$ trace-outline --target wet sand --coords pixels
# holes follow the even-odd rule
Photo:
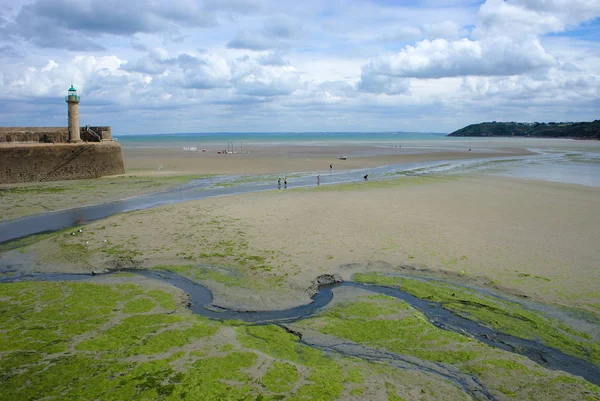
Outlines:
[[[527,155],[532,153],[523,148],[493,148],[487,147],[467,149],[453,148],[449,149],[417,147],[398,147],[378,145],[316,145],[312,146],[300,145],[265,145],[251,147],[248,153],[218,154],[218,147],[208,147],[206,152],[195,152],[185,151],[181,148],[135,147],[123,147],[123,153],[126,170],[128,174],[161,175],[194,174],[261,174],[318,171],[329,171],[330,163],[334,170],[373,167],[396,164],[441,160],[448,160]],[[347,160],[339,160],[339,156],[345,156]]]
[[[317,275],[338,273],[346,280],[359,271],[409,272],[413,269],[452,274],[461,279],[504,289],[542,301],[580,307],[597,312],[600,302],[599,283],[600,237],[600,188],[493,177],[438,178],[406,177],[392,182],[372,182],[298,190],[283,190],[208,199],[115,216],[90,224],[82,235],[64,237],[59,244],[46,241],[33,246],[41,263],[38,269],[56,269],[56,265],[47,261],[67,246],[88,243],[89,261],[78,260],[69,268],[75,271],[90,271],[99,267],[114,265],[114,246],[127,250],[137,266],[214,264],[234,267],[247,281],[242,288],[215,280],[209,285],[215,294],[215,304],[233,308],[258,309],[280,309],[309,302],[309,288]],[[259,287],[245,286],[254,281]],[[110,248],[102,242],[110,239]]]

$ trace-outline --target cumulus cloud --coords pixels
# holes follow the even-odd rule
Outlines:
[[[233,39],[226,44],[228,48],[253,50],[258,51],[272,49],[288,45],[291,40],[298,37],[302,34],[302,28],[299,22],[289,17],[282,16],[277,18],[269,18],[264,23],[262,29],[255,30],[245,28],[238,31]]]
[[[119,70],[124,61],[114,56],[103,57],[85,56],[77,56],[67,62],[61,63],[54,60],[49,60],[41,66],[30,66],[24,69],[16,68],[5,72],[3,83],[0,87],[0,96],[4,98],[27,95],[32,96],[61,96],[71,82],[75,83],[79,93],[90,94],[89,83],[97,79],[102,79],[113,76],[121,76],[125,74]],[[115,96],[125,91],[114,92]]]
[[[290,61],[286,60],[281,52],[275,51],[276,52],[271,52],[264,55],[260,56],[258,60],[259,64],[263,65],[280,66],[290,65]]]
[[[357,85],[359,90],[372,93],[381,93],[389,95],[396,95],[409,92],[410,86],[410,79],[402,78],[381,74],[375,73],[368,68],[365,68]]]
[[[263,6],[262,1],[180,1],[175,3],[166,1],[120,0],[36,0],[30,4],[23,5],[13,19],[5,21],[0,31],[1,35],[21,38],[43,48],[63,48],[71,50],[103,50],[105,46],[99,45],[98,35],[108,34],[122,36],[129,36],[140,33],[151,33],[166,32],[175,38],[180,37],[172,33],[183,27],[204,27],[217,25],[217,13],[226,11],[229,15],[252,13],[260,10]]]
[[[337,81],[326,81],[318,85],[318,89],[322,92],[329,98],[335,97],[336,98],[347,98],[356,97],[358,94],[356,90],[355,83],[353,82],[339,80]]]
[[[126,71],[138,72],[152,75],[165,73],[168,65],[174,64],[175,60],[169,59],[168,54],[163,48],[155,48],[147,52],[149,53],[133,62],[127,62],[121,68]]]
[[[541,45],[540,36],[547,33],[564,31],[571,24],[576,24],[600,15],[600,2],[584,0],[567,1],[559,0],[517,0],[509,2],[501,0],[488,0],[480,7],[477,17],[477,22],[471,37],[453,40],[444,37],[460,36],[466,34],[463,28],[450,22],[423,27],[423,35],[427,31],[431,34],[440,34],[439,38],[431,40],[425,39],[413,45],[405,46],[400,52],[375,58],[363,67],[361,77],[362,89],[367,85],[372,91],[376,91],[380,82],[382,93],[385,93],[384,77],[433,78],[472,76],[508,76],[535,73],[542,75],[551,68],[560,66],[560,62]]]
[[[556,16],[567,25],[575,25],[583,22],[592,20],[600,16],[600,3],[595,0],[511,0],[511,3],[542,14],[552,14]]]
[[[177,87],[187,89],[203,89],[224,88],[230,86],[231,73],[231,69],[227,61],[218,55],[210,53],[195,55],[185,53],[172,60],[167,60],[167,63],[175,62],[176,66],[169,70],[169,74],[162,77],[157,78],[156,84],[166,84],[170,87]]]
[[[279,43],[279,38],[268,36],[264,33],[260,31],[255,31],[248,29],[242,29],[238,31],[233,39],[227,43],[227,48],[255,50],[258,51],[271,49],[277,47]]]
[[[568,99],[572,101],[597,99],[600,95],[600,76],[579,71],[575,72],[571,70],[553,69],[542,77],[533,75],[525,75],[506,77],[464,77],[462,84],[462,88],[481,99],[488,98],[496,98],[508,100],[517,100],[538,101],[542,99]]]
[[[586,21],[592,20],[600,16],[600,2],[593,0],[515,0],[508,2],[501,0],[488,0],[481,6],[478,16],[479,20],[478,25],[474,33],[477,36],[495,35],[496,34],[513,37],[517,39],[527,35],[539,35],[549,33],[561,32],[569,27],[574,26]]]
[[[421,41],[415,46],[407,46],[398,54],[381,57],[372,61],[363,68],[362,76],[381,75],[393,77],[435,78],[471,75],[512,75],[553,66],[556,62],[553,56],[546,52],[537,40],[531,40],[515,42],[503,37],[499,37],[482,41],[474,41],[465,38],[457,41],[449,41],[444,39],[428,40]]]
[[[232,83],[236,89],[236,93],[244,95],[270,97],[275,96],[290,95],[302,86],[302,80],[300,75],[293,66],[285,65],[262,65],[254,60],[249,58],[244,58],[236,61],[233,70]]]

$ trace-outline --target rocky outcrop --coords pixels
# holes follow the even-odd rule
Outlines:
[[[311,298],[315,293],[316,294],[321,286],[333,284],[343,282],[342,278],[339,274],[336,273],[332,274],[324,274],[317,277],[307,289],[306,291]]]

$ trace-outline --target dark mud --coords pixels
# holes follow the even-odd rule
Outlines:
[[[220,308],[212,305],[213,297],[211,291],[202,285],[171,272],[146,270],[128,269],[123,271],[166,282],[188,293],[190,297],[189,307],[192,312],[212,319],[223,320],[237,320],[258,324],[275,324],[290,323],[316,314],[333,299],[333,289],[337,287],[352,287],[390,296],[404,301],[414,308],[422,312],[432,324],[439,328],[470,336],[488,345],[525,356],[546,368],[564,371],[584,378],[595,385],[600,385],[600,367],[590,362],[566,354],[559,350],[547,346],[538,341],[525,339],[494,331],[490,328],[468,319],[442,307],[439,303],[423,300],[396,288],[350,282],[333,283],[321,285],[309,304],[283,310],[263,311],[243,311]],[[13,271],[11,276],[0,277],[0,283],[7,282],[35,280],[40,281],[90,281],[97,277],[107,276],[113,273],[105,273],[94,276],[83,274],[21,274]],[[465,383],[460,384],[464,389]],[[483,391],[480,387],[477,391]]]

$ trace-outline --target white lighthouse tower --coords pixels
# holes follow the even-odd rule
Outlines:
[[[68,124],[69,142],[81,142],[80,134],[79,119],[79,114],[78,105],[81,100],[72,84],[68,91],[68,95],[64,98],[68,104]]]

